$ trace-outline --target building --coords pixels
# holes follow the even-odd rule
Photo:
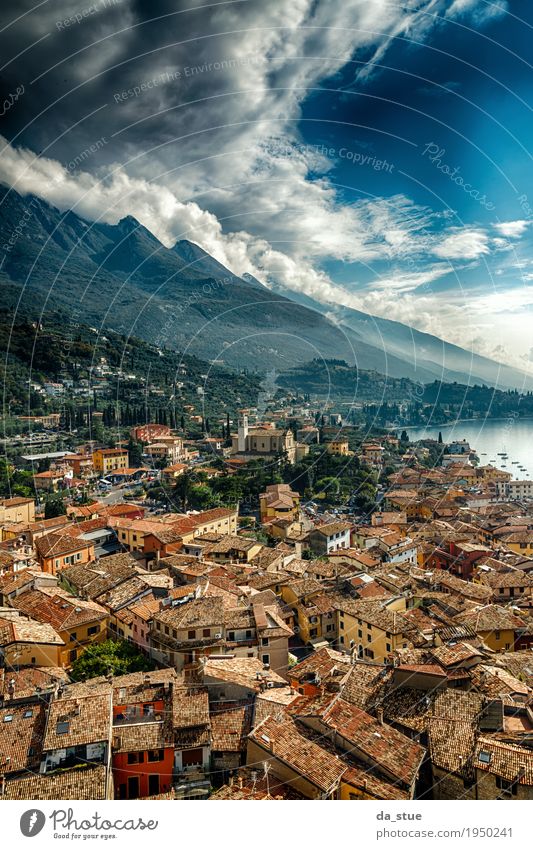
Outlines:
[[[354,453],[349,450],[349,444],[348,440],[333,440],[326,443],[326,449],[328,453],[337,456],[348,456]]]
[[[285,456],[289,463],[294,463],[296,456],[296,444],[293,432],[289,429],[277,429],[273,424],[263,425],[257,425],[251,429],[249,426],[247,412],[241,412],[238,422],[238,431],[236,435],[232,435],[232,442],[231,455],[248,459],[259,459],[267,457],[275,458]]]
[[[317,556],[327,555],[339,550],[350,548],[350,538],[351,526],[348,522],[337,521],[316,527],[308,533],[307,540],[311,551]]]
[[[353,652],[358,659],[383,663],[391,659],[393,652],[400,648],[407,648],[410,644],[410,635],[416,630],[407,617],[403,616],[401,610],[405,610],[405,597],[390,601],[368,601],[337,598],[334,603],[338,613],[338,622],[337,626],[339,649]]]
[[[106,449],[98,449],[94,451],[92,456],[94,468],[100,475],[104,476],[109,472],[121,469],[125,469],[129,467],[129,461],[128,450],[121,448],[110,448]]]
[[[35,522],[35,502],[33,498],[18,497],[14,497],[0,500],[0,524],[9,523],[25,523],[29,524]]]
[[[63,569],[75,564],[86,564],[95,560],[94,541],[74,537],[68,533],[51,532],[38,538],[35,542],[36,558],[43,572],[55,575]]]
[[[113,681],[112,769],[116,799],[134,799],[156,795],[169,791],[172,786],[174,763],[173,704],[173,691],[175,676],[170,670],[163,670],[159,673],[136,673],[119,677]]]
[[[288,484],[276,484],[267,486],[266,491],[259,496],[260,508],[260,519],[261,523],[269,522],[275,519],[297,520],[299,515],[300,495],[296,492],[292,491]]]
[[[104,608],[94,602],[80,599],[57,587],[42,587],[34,589],[30,586],[11,600],[11,606],[37,621],[51,625],[58,634],[63,642],[61,649],[60,666],[69,667],[89,644],[105,641],[107,635],[108,613]]]
[[[130,432],[131,438],[136,441],[146,443],[158,441],[160,437],[166,437],[171,436],[171,430],[168,426],[154,423],[148,423],[143,425],[139,425],[132,428]]]
[[[27,666],[50,667],[58,668],[61,664],[61,651],[64,646],[64,641],[50,624],[40,622],[29,617],[17,610],[6,609],[0,611],[0,665],[9,670]]]

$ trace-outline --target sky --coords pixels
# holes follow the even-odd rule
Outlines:
[[[70,208],[88,219],[113,223],[131,214],[169,246],[181,238],[196,242],[237,274],[251,273],[266,285],[316,305],[335,320],[345,320],[349,308],[399,321],[524,370],[533,369],[533,220],[531,78],[532,4],[518,0],[245,0],[205,4],[196,0],[40,0],[4,0],[0,14],[0,181],[22,193],[33,193],[64,210]]]

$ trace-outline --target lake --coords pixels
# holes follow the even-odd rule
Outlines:
[[[467,440],[479,456],[480,465],[491,464],[510,472],[515,480],[533,479],[533,419],[511,419],[491,420],[459,421],[447,425],[416,428],[406,428],[411,441],[427,438],[437,439],[440,431],[445,442],[463,439]],[[497,455],[501,452],[509,454],[507,460]],[[520,470],[518,463],[526,469]]]

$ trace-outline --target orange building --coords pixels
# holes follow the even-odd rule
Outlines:
[[[54,575],[68,566],[85,564],[95,560],[94,543],[86,540],[75,538],[69,534],[52,532],[39,537],[35,542],[37,559],[43,571]]]

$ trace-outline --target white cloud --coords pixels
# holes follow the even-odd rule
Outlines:
[[[466,228],[462,230],[455,228],[451,234],[446,236],[441,242],[434,247],[434,254],[442,258],[471,260],[479,258],[490,253],[487,233],[483,230],[479,228]]]
[[[495,229],[503,236],[507,238],[518,238],[523,235],[531,223],[526,220],[515,220],[513,221],[500,222],[494,225]]]

